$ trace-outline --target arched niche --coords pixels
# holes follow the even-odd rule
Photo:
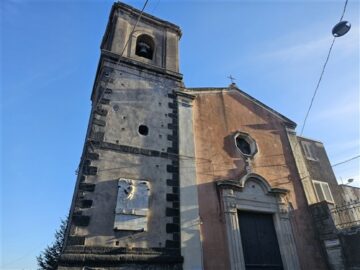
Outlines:
[[[261,176],[253,173],[249,173],[239,180],[229,180],[219,181],[216,183],[220,196],[222,206],[222,210],[225,217],[228,244],[231,269],[234,270],[246,269],[245,264],[244,254],[239,221],[239,212],[262,213],[271,215],[279,247],[283,269],[295,270],[300,268],[289,216],[289,212],[291,208],[287,200],[287,195],[288,191],[284,189],[272,188],[266,180]]]
[[[159,43],[159,38],[153,32],[144,30],[143,28],[138,30],[134,31],[129,42],[129,54],[130,58],[143,63],[152,65],[161,66],[162,64],[161,59],[163,51],[163,44]]]
[[[154,39],[150,36],[146,34],[142,34],[137,37],[136,42],[135,54],[138,56],[151,60],[153,60],[154,51],[155,47]]]

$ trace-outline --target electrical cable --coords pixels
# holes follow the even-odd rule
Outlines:
[[[343,18],[345,13],[348,2],[348,0],[346,0],[345,3],[343,11],[341,17],[339,21],[342,21]]]
[[[148,0],[146,0],[141,11],[139,16],[129,36],[129,37],[126,42],[123,49],[122,53],[119,55],[122,57],[124,52],[127,47],[128,43],[134,32],[136,27],[140,20],[143,14],[143,12],[148,2]]]
[[[336,38],[334,37],[331,44],[329,51],[327,55],[326,60],[324,64],[322,69],[321,74],[314,92],[309,106],[305,117],[303,123],[302,128],[300,134],[300,136],[302,136],[306,123],[307,120],[311,109],[317,93],[325,71],[332,49]]]
[[[331,165],[331,167],[333,167],[343,164],[347,163],[360,157],[360,155],[356,155],[358,156],[355,156],[344,161],[336,163],[336,164]]]
[[[311,100],[310,104],[303,122],[302,128],[300,133],[300,137],[302,135],[312,106],[317,93],[321,82],[329,59],[331,54],[332,49],[335,41],[336,37],[334,37],[331,44],[329,51],[322,69],[319,79],[312,97]],[[348,0],[345,1],[345,2],[343,11],[339,21],[340,21],[343,19],[346,9],[348,1]]]

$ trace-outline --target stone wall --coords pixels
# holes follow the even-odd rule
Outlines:
[[[231,85],[231,87],[222,89],[216,88],[190,89],[189,93],[196,95],[194,106],[194,118],[195,144],[197,168],[196,170],[197,178],[201,224],[201,232],[203,240],[204,269],[230,269],[230,262],[229,255],[231,251],[227,240],[226,227],[219,194],[216,189],[217,181],[230,180],[239,181],[244,175],[250,172],[260,175],[267,181],[272,188],[281,188],[289,191],[286,197],[287,205],[292,208],[290,220],[301,269],[326,269],[325,261],[318,242],[315,238],[315,232],[305,196],[287,135],[286,126],[293,126],[293,123]],[[238,132],[248,133],[257,144],[258,151],[251,160],[242,155],[235,145],[234,135]]]
[[[174,25],[144,13],[137,27],[136,35],[129,35],[141,12],[124,4],[115,3],[111,12],[108,25],[101,48],[102,52],[91,97],[92,108],[71,209],[64,250],[60,260],[60,269],[75,269],[83,267],[100,267],[119,269],[146,267],[150,269],[181,269],[183,260],[181,255],[180,210],[178,103],[176,93],[180,91],[182,86],[182,75],[178,73],[178,52],[177,43],[180,37],[180,29]],[[135,54],[136,37],[143,32],[154,39],[155,47],[152,59],[148,59]],[[128,39],[128,46],[122,51]]]

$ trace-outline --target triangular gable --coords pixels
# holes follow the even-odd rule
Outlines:
[[[213,88],[209,87],[193,88],[186,88],[187,91],[192,93],[195,94],[206,94],[210,92],[232,91],[236,91],[245,98],[251,101],[272,114],[278,118],[285,122],[288,127],[295,129],[297,125],[296,123],[265,104],[253,97],[238,88],[235,84],[231,84],[229,87],[225,88]]]

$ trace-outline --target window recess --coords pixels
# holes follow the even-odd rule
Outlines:
[[[334,203],[334,200],[330,189],[328,183],[321,181],[313,180],[313,183],[318,201],[328,201],[326,202]]]
[[[303,141],[301,143],[303,148],[304,154],[305,152],[305,157],[309,160],[318,161],[318,158],[317,158],[314,144],[310,143],[312,142],[307,142]]]

